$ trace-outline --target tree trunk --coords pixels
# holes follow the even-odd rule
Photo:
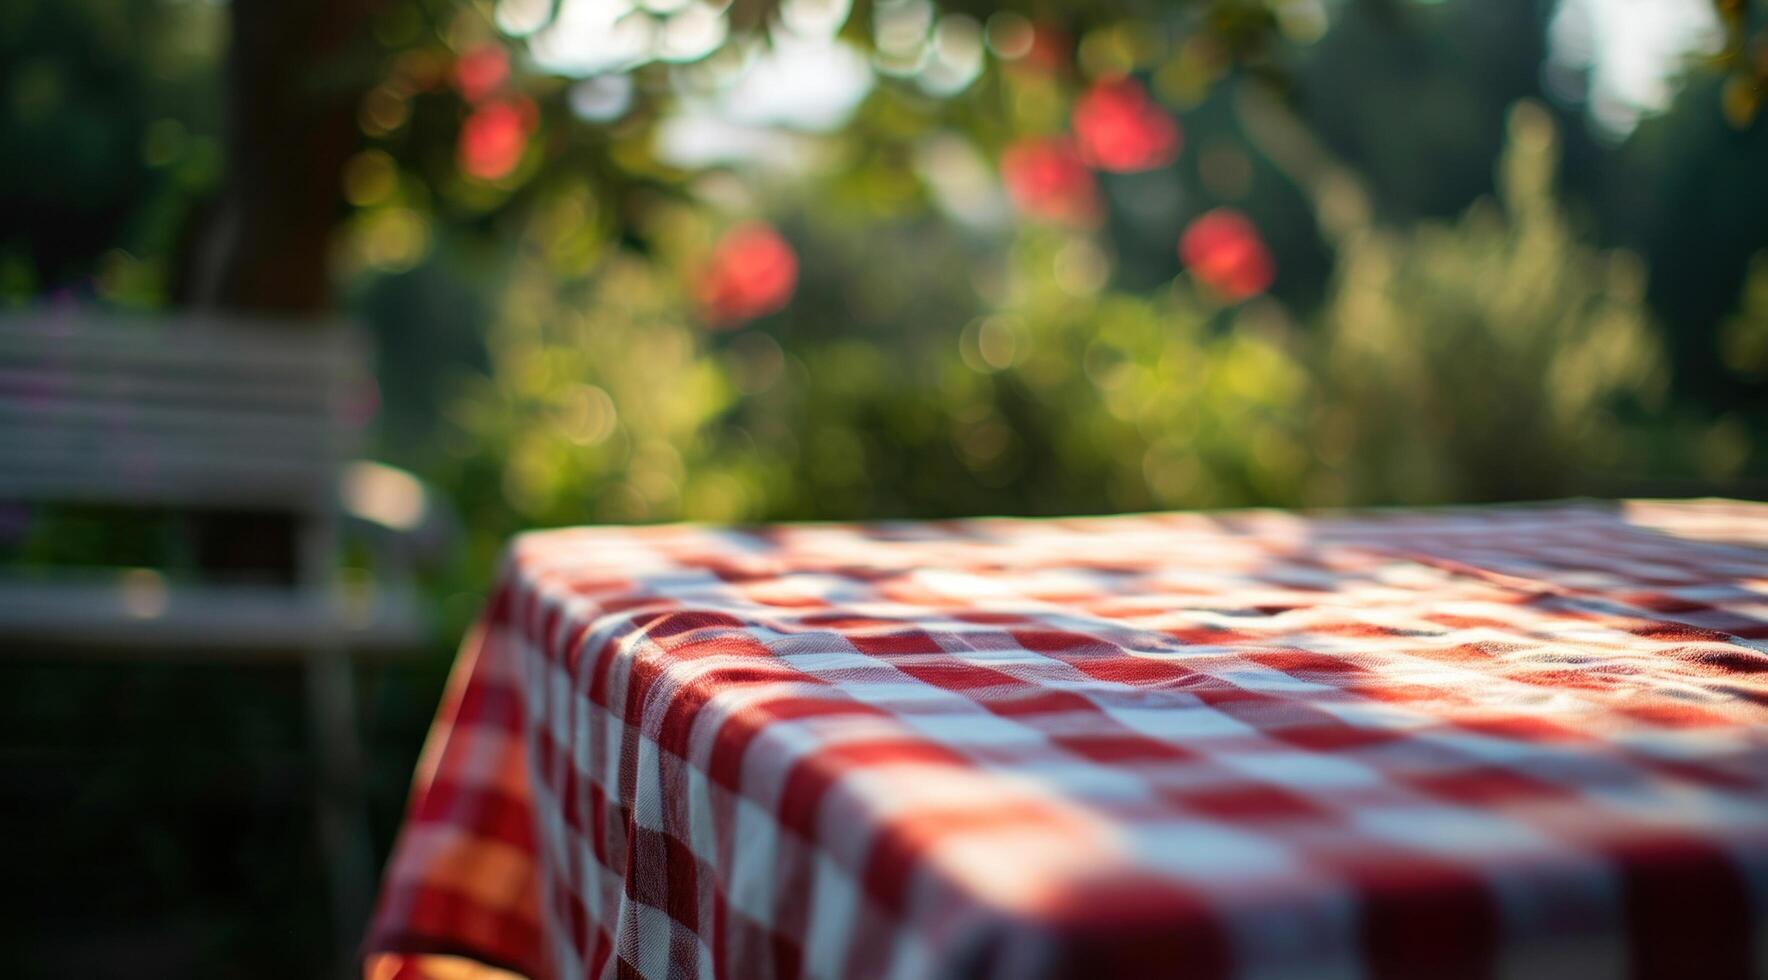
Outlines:
[[[227,72],[227,180],[220,205],[198,240],[189,306],[259,314],[313,314],[331,307],[328,255],[332,236],[343,207],[340,184],[341,168],[360,142],[355,112],[372,77],[367,28],[376,4],[370,0],[233,0]]]
[[[361,139],[355,114],[377,65],[367,32],[380,0],[233,0],[226,77],[226,179],[222,196],[197,229],[181,282],[183,307],[235,315],[289,319],[291,330],[328,312],[333,304],[329,264],[333,236],[344,209],[340,173]],[[329,882],[339,977],[348,975],[371,900],[374,858],[364,802],[362,761],[355,731],[351,668],[342,651],[331,644],[308,652],[307,675],[319,783],[315,814]],[[329,565],[336,542],[286,513],[239,512],[201,516],[192,530],[197,558],[207,575],[225,580],[269,579],[320,589],[329,586]]]
[[[178,305],[188,309],[256,316],[303,318],[323,314],[333,306],[328,257],[333,236],[344,207],[340,184],[342,167],[361,141],[355,114],[375,67],[366,33],[376,4],[373,0],[233,0],[226,77],[226,180],[219,201],[199,215],[179,279]],[[297,561],[295,527],[286,514],[236,513],[204,515],[194,527],[196,558],[207,574],[223,579],[292,581]]]

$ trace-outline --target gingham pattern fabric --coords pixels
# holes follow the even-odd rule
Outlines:
[[[514,541],[484,625],[468,642],[425,755],[369,943],[372,977],[466,976],[452,954],[535,977],[1182,977],[1768,977],[1768,505],[1692,501],[1299,517],[1268,512],[842,526],[600,528],[536,532]]]

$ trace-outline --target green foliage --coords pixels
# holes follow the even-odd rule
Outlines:
[[[165,303],[176,282],[179,243],[192,207],[220,179],[219,102],[213,82],[224,32],[223,9],[207,2],[149,3],[138,0],[20,0],[0,8],[0,154],[7,178],[0,182],[0,303],[21,304],[44,292],[73,288],[119,306],[149,308]]]
[[[1738,311],[1724,322],[1719,338],[1721,356],[1726,367],[1737,374],[1756,381],[1768,380],[1768,250],[1753,257]]]
[[[874,230],[873,248],[936,300],[923,315],[914,298],[891,289],[869,300],[845,231],[826,222],[794,223],[811,293],[819,280],[850,284],[856,295],[840,318],[790,311],[730,334],[699,325],[681,284],[714,219],[686,205],[673,212],[647,259],[616,251],[562,287],[544,249],[523,252],[491,337],[491,371],[468,389],[453,414],[465,472],[477,474],[468,524],[485,532],[484,547],[522,524],[670,519],[842,518],[991,512],[1050,513],[1175,507],[1512,499],[1591,491],[1591,474],[1638,465],[1637,423],[1658,408],[1664,379],[1637,259],[1590,246],[1572,232],[1551,191],[1556,151],[1552,124],[1536,105],[1515,108],[1496,201],[1480,201],[1454,224],[1425,223],[1405,231],[1341,221],[1333,286],[1317,317],[1299,324],[1272,298],[1226,308],[1184,275],[1149,293],[1111,287],[1109,258],[1091,234],[1026,225],[1005,251],[994,301],[963,315],[965,285],[950,274],[954,246],[932,226]]]
[[[1635,256],[1597,249],[1576,239],[1552,193],[1556,135],[1543,109],[1523,102],[1511,111],[1509,141],[1500,165],[1498,202],[1480,201],[1454,226],[1427,222],[1402,233],[1359,227],[1345,234],[1333,291],[1321,314],[1322,377],[1329,391],[1319,443],[1342,468],[1350,500],[1419,502],[1553,497],[1577,491],[1581,475],[1627,464],[1627,421],[1656,406],[1666,381],[1662,355],[1644,300],[1644,271]]]
[[[1300,426],[1311,386],[1286,312],[1270,300],[1227,311],[1183,278],[1150,295],[1114,291],[1092,294],[1097,285],[1071,267],[1103,262],[1084,238],[1058,243],[1034,238],[1016,251],[1023,268],[1016,296],[960,339],[959,362],[993,374],[978,386],[993,392],[993,412],[1012,422],[1011,435],[1031,462],[1018,474],[1032,508],[1044,512],[1299,502],[1309,463]]]

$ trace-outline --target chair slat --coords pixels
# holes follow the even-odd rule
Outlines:
[[[282,377],[334,377],[362,362],[363,348],[350,332],[337,326],[269,325],[248,320],[236,322],[187,318],[161,319],[107,317],[59,318],[53,314],[0,316],[0,363],[20,363],[43,367],[78,364],[119,368],[139,373],[191,368]]]
[[[296,512],[320,512],[330,508],[334,485],[318,467],[272,461],[228,469],[210,466],[197,467],[170,465],[139,469],[94,467],[58,469],[48,466],[21,467],[0,472],[0,500],[28,502],[70,502],[135,506],[163,506],[211,509],[272,509]]]
[[[199,444],[206,435],[221,441],[241,437],[265,441],[270,446],[286,440],[300,445],[329,443],[344,436],[341,424],[327,413],[292,413],[255,411],[245,406],[230,406],[217,402],[201,408],[169,407],[119,399],[91,400],[22,399],[0,394],[0,431],[60,430],[122,441],[136,435],[180,435]]]
[[[353,407],[367,383],[366,352],[354,334],[339,325],[295,325],[196,317],[156,319],[40,311],[0,316],[0,499],[36,502],[64,500],[144,506],[329,508],[338,467],[359,448],[361,412]]]
[[[327,414],[333,410],[334,395],[327,381],[301,378],[268,379],[210,371],[152,374],[127,371],[95,371],[83,366],[67,367],[13,366],[0,363],[0,398],[14,398],[29,402],[56,400],[134,402],[172,407],[243,406],[251,410],[297,414]]]
[[[243,656],[275,651],[300,652],[321,643],[342,643],[354,650],[407,649],[422,641],[425,623],[416,596],[408,589],[387,589],[360,603],[346,603],[339,597],[272,586],[173,584],[161,586],[128,579],[32,581],[0,576],[0,634],[14,639],[9,648],[31,648],[38,644],[82,646],[120,653],[171,653],[183,657],[199,654]]]

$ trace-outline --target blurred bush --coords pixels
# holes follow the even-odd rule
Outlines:
[[[464,510],[473,545],[450,589],[481,580],[499,540],[522,526],[579,521],[727,520],[1502,499],[1682,487],[1724,490],[1765,469],[1759,285],[1736,292],[1768,199],[1750,169],[1768,158],[1761,130],[1733,110],[1755,22],[1726,13],[1714,22],[1724,69],[1613,148],[1578,124],[1579,95],[1547,41],[1576,4],[1493,3],[984,5],[800,0],[744,4],[433,0],[376,4],[312,85],[356,92],[361,145],[336,177],[342,213],[333,254],[342,295],[380,334],[388,454],[433,478]],[[7,140],[31,166],[5,189],[21,220],[0,241],[0,284],[16,302],[60,296],[149,308],[185,294],[204,266],[190,233],[217,194],[221,17],[194,0],[29,2],[9,11]],[[1540,87],[1543,70],[1561,107],[1530,101],[1498,125],[1505,106]],[[1682,176],[1647,199],[1632,190],[1658,173]]]
[[[1507,144],[1499,166],[1497,200],[1481,200],[1453,226],[1427,222],[1398,233],[1365,226],[1343,230],[1334,287],[1319,319],[1324,356],[1318,374],[1329,394],[1313,443],[1342,467],[1344,500],[1393,502],[1546,498],[1592,490],[1588,475],[1639,464],[1636,427],[1663,407],[1667,371],[1657,329],[1644,302],[1645,270],[1636,255],[1593,247],[1574,234],[1552,190],[1558,149],[1554,125],[1540,105],[1524,101],[1511,110]]]
[[[1275,298],[1236,302],[1190,273],[1148,293],[1110,287],[1108,257],[1090,233],[1033,223],[1021,226],[1007,249],[998,301],[962,315],[964,284],[918,263],[943,251],[923,240],[890,249],[930,294],[951,293],[935,314],[945,329],[882,340],[863,314],[804,323],[802,311],[732,331],[709,329],[696,316],[686,273],[668,262],[709,242],[715,217],[682,207],[668,219],[667,244],[646,257],[618,249],[565,286],[543,247],[518,260],[490,336],[491,365],[450,408],[455,478],[485,550],[524,524],[578,521],[710,520],[995,512],[1049,513],[1167,507],[1520,499],[1590,490],[1589,476],[1634,462],[1639,427],[1664,420],[1665,373],[1637,257],[1592,246],[1573,233],[1552,191],[1557,151],[1554,124],[1537,104],[1514,109],[1496,199],[1478,201],[1460,220],[1391,230],[1362,217],[1336,223],[1332,286],[1318,313],[1300,322]],[[852,283],[840,242],[813,222],[794,227],[808,277]],[[1754,321],[1739,319],[1732,347],[1750,357]]]

